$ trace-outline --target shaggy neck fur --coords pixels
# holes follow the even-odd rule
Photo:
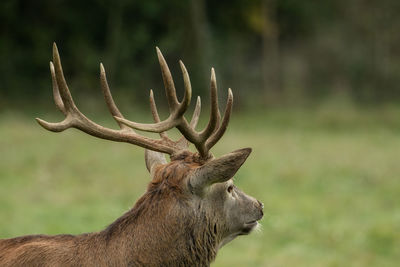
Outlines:
[[[142,265],[147,266],[208,266],[215,258],[220,240],[216,225],[200,204],[189,200],[182,190],[182,181],[187,174],[185,170],[190,169],[184,164],[197,164],[188,160],[184,163],[173,163],[157,171],[144,196],[139,199],[133,209],[128,212],[112,224],[102,233],[108,245],[116,247],[127,256],[128,265],[138,266]]]

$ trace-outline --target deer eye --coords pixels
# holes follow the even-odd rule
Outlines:
[[[227,192],[230,193],[233,191],[233,185],[231,185],[227,188]]]

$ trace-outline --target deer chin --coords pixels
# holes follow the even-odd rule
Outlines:
[[[248,235],[260,225],[258,221],[256,220],[255,220],[244,224],[240,230],[227,236],[228,237],[223,238],[219,246],[219,248],[220,248],[234,239],[239,236],[244,235]]]
[[[222,239],[222,241],[220,243],[218,248],[221,248],[222,247],[234,239],[241,234],[239,233],[236,233],[232,234]]]

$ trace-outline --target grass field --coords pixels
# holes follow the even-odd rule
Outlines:
[[[217,155],[242,147],[253,147],[253,153],[236,177],[236,184],[246,192],[264,202],[266,215],[262,221],[262,230],[237,239],[220,250],[214,266],[398,266],[400,259],[400,108],[389,108],[362,110],[348,108],[321,108],[317,111],[297,110],[285,111],[281,110],[256,112],[245,114],[234,114],[229,130],[214,150]],[[149,178],[143,162],[143,150],[129,145],[100,141],[74,130],[58,134],[47,132],[37,125],[33,117],[7,112],[0,115],[0,237],[4,238],[33,233],[57,234],[62,233],[78,233],[101,230],[128,209],[144,191]]]

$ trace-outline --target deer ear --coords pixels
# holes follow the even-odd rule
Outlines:
[[[214,159],[206,163],[202,166],[196,169],[190,177],[189,182],[191,188],[196,192],[201,192],[205,187],[215,183],[225,182],[232,178],[245,161],[251,152],[251,148],[245,148],[243,149],[237,150],[216,159]]]
[[[152,177],[155,169],[155,167],[160,166],[158,165],[166,164],[167,162],[164,155],[162,153],[146,149],[145,150],[145,160],[146,166]]]

